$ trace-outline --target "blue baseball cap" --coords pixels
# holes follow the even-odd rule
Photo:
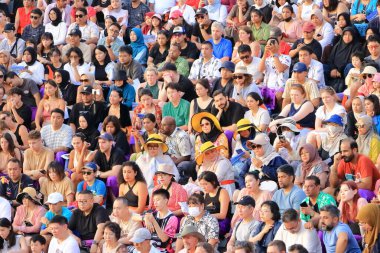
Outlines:
[[[109,141],[114,141],[114,139],[112,135],[106,132],[107,133],[104,133],[96,138],[101,139]]]
[[[226,61],[222,63],[220,68],[219,69],[219,73],[223,67],[224,68],[225,68],[231,71],[231,72],[235,72],[235,64],[233,62],[229,61]]]
[[[327,124],[325,123],[334,123],[338,125],[342,126],[344,125],[343,120],[344,119],[340,116],[335,114],[336,115],[333,115],[328,119],[323,122],[323,123]]]
[[[97,171],[97,164],[93,162],[89,162],[85,164],[82,168],[83,169],[89,169],[93,171]]]
[[[297,72],[298,73],[307,71],[307,67],[304,63],[300,62],[299,62],[295,64],[293,68],[293,72]]]

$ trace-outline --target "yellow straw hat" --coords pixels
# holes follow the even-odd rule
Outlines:
[[[208,118],[214,123],[215,127],[221,131],[222,131],[222,129],[218,120],[214,115],[208,112],[201,112],[196,114],[195,113],[192,117],[191,122],[192,127],[195,131],[199,133],[202,132],[201,121],[204,118]]]
[[[158,134],[152,134],[150,135],[149,135],[147,140],[144,146],[144,149],[147,150],[147,145],[150,144],[160,144],[162,149],[163,153],[166,153],[168,150],[168,146],[163,142],[162,137]]]
[[[249,129],[249,128],[253,128],[255,126],[247,119],[244,118],[240,120],[237,123],[237,132],[243,131]]]
[[[203,160],[205,152],[207,151],[217,149],[215,150],[225,149],[225,147],[221,145],[222,146],[215,146],[212,142],[208,141],[204,143],[203,143],[200,148],[200,153],[195,159],[197,164],[200,165],[203,163]]]

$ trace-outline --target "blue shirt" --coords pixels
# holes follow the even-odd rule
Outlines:
[[[232,56],[232,44],[230,40],[223,38],[222,38],[220,42],[217,44],[214,43],[212,38],[208,41],[211,42],[213,46],[213,54],[216,58],[220,59],[224,57],[229,57],[230,60]]]
[[[82,181],[78,184],[77,188],[77,192],[80,192],[84,190],[88,190],[92,192],[94,196],[103,196],[105,202],[105,200],[107,195],[106,191],[106,187],[104,182],[98,179],[95,179],[94,184],[91,186],[87,184],[87,185],[86,189],[82,188],[84,187],[84,182],[86,181]]]
[[[333,228],[333,230],[329,231],[323,231],[323,241],[326,248],[326,253],[335,253],[336,249],[336,244],[338,239],[338,235],[342,232],[346,233],[348,237],[347,247],[346,248],[345,253],[360,253],[361,251],[357,242],[350,228],[347,224],[340,222],[339,221],[338,225]]]
[[[280,213],[283,214],[284,211],[288,209],[294,209],[298,211],[300,210],[300,204],[306,197],[306,195],[298,186],[294,185],[291,191],[286,195],[285,194],[283,189],[280,189],[275,192],[272,199],[274,201],[277,203],[280,209]]]
[[[135,90],[133,86],[129,84],[127,84],[122,87],[117,87],[116,85],[112,85],[111,84],[109,94],[108,92],[107,102],[109,102],[109,96],[112,90],[122,89],[123,97],[122,104],[126,105],[129,109],[132,109],[132,104],[135,100],[135,96],[136,96]]]
[[[62,207],[62,212],[61,216],[63,216],[69,221],[72,215],[72,212],[66,207]],[[49,220],[47,221],[51,221],[51,219],[57,214],[55,214],[51,211],[47,211],[49,212],[46,212],[45,217]],[[46,224],[42,224],[41,229],[42,230],[46,229]]]

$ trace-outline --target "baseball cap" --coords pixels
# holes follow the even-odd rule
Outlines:
[[[52,192],[54,193],[49,194],[47,201],[46,200],[45,204],[56,204],[60,202],[63,202],[64,200],[64,199],[61,193],[57,192]]]
[[[222,68],[225,68],[231,71],[231,72],[235,72],[235,64],[233,62],[229,61],[226,61],[222,63],[220,68],[219,69],[220,72]]]
[[[134,232],[133,236],[130,240],[131,242],[136,243],[140,243],[146,240],[150,240],[151,238],[151,234],[148,229],[144,228],[139,228]]]
[[[176,26],[173,30],[173,34],[179,33],[184,34],[185,33],[185,29],[184,28],[180,26]]]
[[[162,20],[162,16],[161,15],[156,13],[156,14],[153,15],[152,18],[154,17],[160,20],[161,22]]]
[[[262,133],[260,133],[255,136],[254,140],[247,141],[252,143],[254,144],[263,145],[269,144],[268,143],[270,142],[269,138],[266,134]]]
[[[305,72],[307,71],[307,67],[304,63],[300,62],[298,62],[294,65],[293,70],[293,72],[298,72],[296,73]]]
[[[175,19],[181,17],[183,17],[183,13],[179,10],[176,10],[174,11],[170,14],[169,19]]]
[[[145,17],[150,17],[150,18],[156,13],[152,12],[147,12],[145,15]]]
[[[237,204],[245,206],[252,205],[250,206],[255,207],[255,201],[252,197],[247,195],[248,196],[243,196],[239,201],[234,203],[235,205],[239,205]]]
[[[85,86],[84,86],[82,91],[79,93],[84,94],[91,94],[93,90],[93,87],[91,85],[87,85]]]
[[[361,74],[376,74],[377,72],[376,68],[372,66],[366,66],[362,72]]]
[[[108,133],[104,133],[96,138],[101,139],[109,141],[114,141],[114,139],[112,135]]]
[[[313,23],[309,22],[305,22],[302,28],[302,31],[307,32],[311,32],[315,30],[315,27]]]
[[[199,10],[198,8],[195,14],[195,16],[199,15],[203,15],[208,14],[208,13],[207,9],[203,8],[199,8]]]
[[[4,31],[15,31],[15,25],[12,23],[7,23],[4,28]]]
[[[80,37],[82,37],[82,34],[80,30],[76,28],[72,28],[74,29],[71,29],[68,35],[73,36],[71,35],[76,35]]]
[[[97,164],[93,162],[89,162],[85,164],[82,168],[83,169],[89,169],[95,171],[97,170]]]
[[[343,118],[340,116],[336,114],[334,115],[333,115],[328,119],[323,122],[324,123],[334,123],[338,125],[343,126]]]

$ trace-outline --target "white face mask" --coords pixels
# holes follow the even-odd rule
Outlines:
[[[283,136],[289,141],[295,136],[294,132],[290,131],[284,131],[283,133],[282,131]]]
[[[327,127],[328,131],[328,135],[331,136],[335,136],[340,133],[341,133],[342,129],[342,127],[338,126],[328,125]]]
[[[190,216],[195,217],[199,216],[201,212],[200,211],[199,207],[190,207],[188,208],[189,214]]]

